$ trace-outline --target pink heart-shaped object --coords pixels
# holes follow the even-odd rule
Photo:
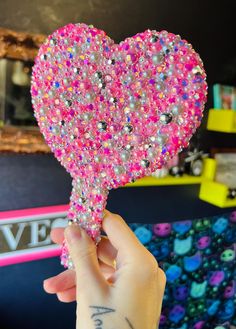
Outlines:
[[[32,102],[40,129],[56,157],[71,175],[73,179],[73,186],[68,217],[82,226],[97,244],[100,240],[101,223],[109,189],[119,187],[151,173],[161,167],[184,147],[188,145],[190,138],[200,123],[206,99],[207,90],[206,77],[201,59],[189,43],[178,36],[166,31],[159,32],[148,30],[129,38],[117,45],[103,31],[82,23],[80,24],[69,24],[55,31],[40,48],[33,69],[31,89]],[[66,267],[69,263],[65,251],[61,261]]]

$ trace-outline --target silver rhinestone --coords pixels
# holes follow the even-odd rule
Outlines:
[[[133,129],[132,125],[128,124],[126,124],[123,128],[123,129],[126,133],[130,133],[134,130]]]
[[[171,122],[172,120],[172,114],[168,113],[163,113],[162,115],[161,113],[160,120],[163,124],[167,124]]]
[[[46,60],[47,59],[47,55],[45,54],[43,54],[40,56],[41,60]]]
[[[69,99],[68,100],[67,99],[65,103],[67,106],[71,106],[72,105],[72,101]]]
[[[84,197],[80,197],[78,200],[79,204],[82,204],[86,202],[86,199]]]
[[[193,74],[199,74],[197,73],[202,74],[203,74],[203,71],[200,66],[197,66],[192,69]]]
[[[158,37],[158,36],[153,34],[151,38],[151,42],[153,42],[153,43],[157,42],[159,38]]]
[[[133,148],[133,146],[129,144],[128,143],[125,147],[126,150],[132,150]]]
[[[51,46],[52,45],[56,45],[57,44],[57,40],[54,38],[53,37],[50,41]]]
[[[101,122],[98,122],[97,126],[100,131],[105,131],[107,128],[107,123],[103,121],[99,121]]]
[[[149,160],[145,159],[144,159],[142,160],[141,161],[141,166],[145,168],[147,168],[151,165],[150,164]]]

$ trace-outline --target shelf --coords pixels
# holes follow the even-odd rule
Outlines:
[[[199,198],[202,200],[210,203],[221,208],[230,207],[236,207],[236,199],[229,199],[227,198],[228,192],[228,188],[226,185],[212,181],[205,181],[201,184]]]
[[[211,180],[214,178],[215,168],[215,160],[213,159],[208,159],[208,158],[203,160],[203,171],[201,176],[193,176],[185,174],[183,176],[179,177],[174,177],[170,175],[160,178],[158,178],[154,176],[150,176],[139,179],[133,183],[129,183],[124,186],[125,187],[137,187],[148,186],[179,185],[183,185],[200,184],[204,181],[207,180]]]
[[[161,178],[153,177],[155,176],[150,176],[139,179],[133,183],[129,183],[124,186],[127,187],[131,187],[150,186],[171,185],[180,185],[195,184],[199,184],[203,181],[203,177],[201,176],[196,176],[184,175],[181,177],[174,177],[169,175]]]
[[[213,131],[223,132],[228,133],[236,133],[236,112],[235,110],[215,109],[210,109],[209,112],[208,116],[207,129]]]

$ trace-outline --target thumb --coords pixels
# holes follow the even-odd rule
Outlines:
[[[85,294],[88,293],[90,297],[94,292],[98,293],[98,292],[107,288],[108,286],[107,282],[101,272],[97,257],[96,246],[94,242],[84,229],[77,224],[72,224],[67,227],[64,232],[65,236],[66,243],[75,268],[76,274],[77,295],[81,293]]]

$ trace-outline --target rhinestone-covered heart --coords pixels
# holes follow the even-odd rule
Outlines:
[[[200,124],[207,92],[206,77],[201,59],[189,43],[178,36],[166,31],[159,32],[148,30],[126,39],[119,44],[115,44],[102,30],[81,23],[79,24],[69,24],[52,33],[40,48],[33,69],[31,89],[32,101],[39,127],[55,156],[73,177],[73,188],[68,217],[80,224],[97,243],[100,239],[100,230],[103,210],[107,199],[107,191],[150,174],[162,166],[180,150],[188,145],[190,138]]]

